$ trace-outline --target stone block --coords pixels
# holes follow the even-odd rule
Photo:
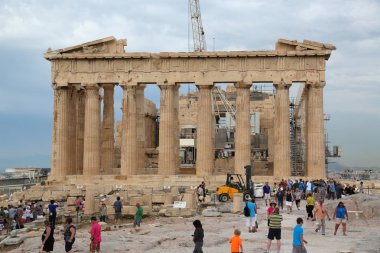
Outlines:
[[[222,213],[231,213],[232,209],[232,205],[229,203],[226,203],[222,204],[222,205],[218,207],[218,211]]]
[[[151,195],[153,192],[153,188],[147,187],[146,187],[142,189],[142,194],[145,195]]]
[[[136,206],[132,206],[128,205],[129,206],[123,206],[122,213],[125,215],[135,215],[137,210]]]
[[[18,245],[20,244],[24,241],[24,237],[9,237],[5,239],[2,243],[7,246],[14,245]]]
[[[143,215],[151,215],[152,213],[152,208],[149,206],[141,206],[143,209]],[[137,209],[136,210],[137,212]]]
[[[234,193],[234,197],[232,207],[232,213],[241,213],[243,208],[243,194],[241,193]]]
[[[79,196],[81,197],[85,196],[85,192],[82,189],[72,188],[69,191],[68,196],[73,197]]]
[[[173,196],[169,193],[167,194],[165,194],[164,203],[165,205],[169,205],[173,204]]]
[[[148,195],[143,195],[142,198],[142,204],[145,205],[152,207],[152,195],[150,194],[146,194]]]
[[[42,197],[44,193],[44,191],[33,191],[29,190],[25,192],[24,199],[28,201],[36,201],[42,199]]]
[[[143,202],[143,198],[140,196],[133,196],[135,197],[130,197],[129,200],[129,205],[134,206],[138,203],[142,204]]]
[[[166,211],[164,215],[167,217],[176,217],[180,216],[180,212],[179,208],[168,207],[167,206]]]
[[[107,209],[107,214],[110,215],[114,215],[115,214],[115,210],[113,205],[106,205]]]
[[[23,200],[25,196],[25,192],[14,192],[12,195],[12,200],[17,201]]]
[[[76,197],[69,196],[66,201],[67,205],[70,206],[75,206],[75,203]]]
[[[182,200],[186,202],[186,206],[187,208],[196,209],[196,195],[193,193],[184,193]]]
[[[152,196],[152,203],[165,203],[165,194],[161,193],[153,193]]]

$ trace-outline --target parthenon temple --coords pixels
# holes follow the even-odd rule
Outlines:
[[[117,40],[113,36],[67,48],[46,52],[44,57],[51,62],[51,81],[54,92],[54,117],[52,139],[52,158],[50,179],[64,181],[67,176],[82,175],[86,178],[102,175],[114,175],[116,179],[126,179],[131,176],[143,174],[176,175],[183,173],[204,177],[214,175],[221,156],[216,144],[220,132],[216,129],[219,123],[216,119],[215,88],[218,84],[232,84],[228,91],[234,94],[232,102],[226,96],[226,91],[219,91],[219,106],[224,101],[233,122],[233,142],[230,147],[234,163],[227,169],[231,172],[243,174],[244,166],[255,163],[255,154],[252,145],[253,135],[264,134],[267,138],[265,156],[271,161],[272,169],[267,175],[283,178],[293,175],[295,164],[292,160],[289,100],[289,89],[293,83],[301,83],[301,88],[296,103],[299,107],[295,114],[302,118],[303,165],[301,175],[316,178],[325,178],[325,158],[323,92],[325,84],[325,66],[335,46],[306,40],[302,42],[279,39],[275,45],[275,50],[265,51],[164,52],[158,53],[131,53],[125,51],[126,40]],[[256,132],[252,132],[252,103],[263,103],[267,101],[270,106],[269,114],[261,112],[258,117],[262,121],[266,117],[271,121]],[[181,84],[190,84],[196,85],[193,113],[185,114],[190,107],[181,108],[181,101],[187,96],[181,96],[179,90]],[[114,92],[118,85],[123,91],[121,122],[116,132]],[[158,111],[153,102],[145,98],[144,90],[148,85],[157,85],[160,90],[160,102]],[[260,102],[255,100],[256,84],[272,84],[274,92]],[[192,153],[187,169],[180,165],[190,156],[185,152]],[[189,125],[191,137],[187,140],[184,136]],[[156,156],[157,164],[147,162]],[[190,151],[185,145],[194,147]],[[188,117],[189,124],[182,118]]]

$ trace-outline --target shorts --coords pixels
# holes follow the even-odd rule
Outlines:
[[[336,218],[336,224],[340,224],[348,222],[347,221],[347,219],[345,218]]]
[[[300,200],[295,200],[297,206],[298,205],[300,204]]]
[[[292,202],[290,201],[286,201],[286,206],[292,206]]]
[[[270,200],[271,196],[270,197],[270,193],[265,193],[264,195],[264,199],[267,200],[267,199]]]
[[[302,251],[302,246],[297,246],[299,245],[295,246],[297,245],[293,245],[293,248],[292,253],[307,253],[306,248],[303,250]]]
[[[65,252],[68,252],[72,250],[73,245],[75,241],[75,237],[72,242],[67,242],[66,240],[65,245]]]
[[[246,224],[247,227],[254,227],[255,225],[256,220],[256,216],[252,217],[247,217]]]
[[[100,242],[91,242],[90,247],[90,252],[100,251]]]
[[[281,229],[269,228],[268,237],[266,237],[270,240],[274,240],[275,237],[276,239],[277,240],[281,240]]]
[[[135,226],[139,226],[140,228],[141,220],[142,219],[135,219],[133,225]]]
[[[122,218],[122,213],[120,212],[115,212],[115,220],[121,220]]]

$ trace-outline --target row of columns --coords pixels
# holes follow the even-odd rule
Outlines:
[[[114,169],[114,84],[86,84],[78,88],[71,86],[59,87],[55,89],[54,102],[53,142],[52,153],[52,176],[58,177],[72,174],[99,175],[102,169]],[[139,170],[144,168],[145,146],[144,93],[145,85],[140,84],[132,85],[121,85],[123,89],[121,159],[121,174],[126,176],[139,174]],[[178,117],[179,103],[178,84],[165,84],[160,86],[160,115],[158,175],[172,175],[178,173],[179,165],[179,124]],[[324,83],[315,83],[307,85],[307,174],[312,177],[324,175],[324,154],[323,103],[323,89]],[[197,124],[197,151],[196,174],[200,176],[212,175],[214,168],[214,135],[215,119],[213,114],[211,85],[199,85]],[[281,177],[291,176],[289,113],[289,83],[280,82],[274,84],[276,88],[274,133],[275,131],[274,176]],[[251,163],[250,88],[252,84],[236,83],[237,96],[236,101],[235,163],[235,173],[244,173],[244,166]],[[103,121],[101,121],[101,98],[98,93],[101,86],[104,91]]]

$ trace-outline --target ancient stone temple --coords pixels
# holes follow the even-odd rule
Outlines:
[[[212,89],[216,83],[232,83],[236,91],[236,105],[235,156],[234,169],[236,173],[243,173],[244,166],[251,163],[251,126],[249,106],[250,96],[250,88],[256,83],[271,83],[275,86],[273,141],[273,158],[274,162],[273,175],[280,178],[291,176],[289,116],[289,87],[295,82],[305,84],[302,95],[306,110],[305,139],[307,144],[306,157],[306,176],[317,178],[325,177],[324,117],[323,108],[323,89],[325,85],[325,65],[335,47],[330,44],[325,44],[309,41],[300,42],[279,39],[273,51],[195,52],[163,53],[125,53],[126,40],[116,40],[113,36],[80,45],[53,51],[50,50],[43,56],[52,63],[52,86],[54,90],[54,112],[51,171],[51,179],[64,180],[67,175],[82,175],[86,177],[102,175],[115,175],[121,179],[140,174],[145,168],[144,158],[146,147],[155,148],[154,140],[147,138],[147,127],[155,132],[153,124],[145,118],[157,112],[147,113],[144,92],[146,85],[157,85],[160,89],[160,101],[158,138],[158,175],[175,175],[179,173],[179,142],[180,138],[179,117],[179,88],[182,83],[194,83],[198,90],[196,124],[196,175],[204,177],[213,175],[215,167],[215,119],[213,114]],[[114,90],[119,85],[123,91],[121,134],[120,139],[120,169],[116,169],[115,147]]]

